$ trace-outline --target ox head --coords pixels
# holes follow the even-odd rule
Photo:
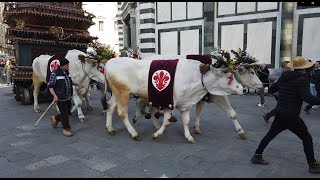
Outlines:
[[[263,87],[263,85],[259,78],[257,74],[257,63],[256,65],[257,59],[251,55],[253,54],[246,51],[240,49],[240,47],[237,51],[231,50],[231,51],[235,56],[235,65],[237,73],[238,73],[243,85],[243,86],[255,89],[259,89]]]
[[[85,75],[89,77],[91,79],[100,83],[104,83],[104,73],[103,71],[105,62],[103,61],[93,59],[91,56],[87,56],[79,53],[78,58],[81,62],[82,66],[82,69]]]
[[[203,75],[203,84],[210,94],[215,95],[222,95],[222,96],[236,93],[237,94],[243,94],[243,87],[239,78],[237,74],[232,67],[224,68],[216,68],[211,65],[205,64],[201,64],[200,66],[200,70]]]
[[[263,84],[260,80],[257,74],[256,69],[257,71],[257,65],[254,63],[250,63],[252,64],[241,64],[236,67],[236,70],[239,75],[240,78],[244,87],[248,87],[254,89],[259,89],[263,87]]]

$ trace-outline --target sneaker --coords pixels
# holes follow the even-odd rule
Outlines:
[[[309,172],[313,174],[315,174],[320,173],[320,161],[318,160],[317,159],[314,163],[310,163],[309,166]]]
[[[304,110],[306,114],[310,114],[310,111],[308,109],[304,109]]]
[[[50,120],[51,122],[52,127],[55,128],[57,127],[58,122],[55,118],[55,116],[51,116]]]
[[[265,103],[261,104],[262,103],[258,103],[257,106],[260,107],[265,107]]]
[[[312,108],[313,109],[319,108],[319,106],[317,105],[313,105]]]
[[[256,164],[267,165],[270,163],[268,161],[264,160],[262,154],[254,154],[254,155],[251,159],[252,164]]]
[[[264,121],[268,124],[268,123],[269,117],[268,119],[267,114],[264,114],[263,117]]]
[[[66,129],[63,129],[63,135],[69,137],[73,135],[71,131]]]

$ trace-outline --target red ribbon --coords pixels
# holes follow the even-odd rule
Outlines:
[[[234,77],[232,73],[229,79],[228,84],[228,85],[232,85],[231,84],[234,79]]]
[[[100,73],[104,74],[104,69],[102,67],[100,70]]]

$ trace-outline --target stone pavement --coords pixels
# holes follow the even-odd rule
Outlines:
[[[11,86],[0,86],[0,178],[8,177],[12,178],[21,177],[35,178],[44,177],[140,177],[162,178],[183,177],[268,177],[319,178],[320,175],[309,174],[301,140],[289,131],[285,131],[277,137],[270,143],[265,152],[265,158],[271,162],[269,166],[253,165],[249,162],[260,141],[269,129],[270,125],[265,123],[262,118],[262,114],[272,109],[276,103],[273,97],[266,97],[267,104],[265,108],[256,107],[260,97],[252,95],[229,96],[229,100],[238,115],[238,121],[245,131],[247,136],[247,140],[241,140],[237,134],[230,119],[218,108],[213,104],[206,105],[201,123],[202,135],[196,135],[192,129],[195,116],[195,107],[192,108],[190,130],[196,141],[196,144],[189,144],[185,138],[180,115],[175,113],[178,121],[170,125],[159,139],[151,140],[152,134],[155,130],[151,121],[143,118],[134,126],[140,134],[142,141],[134,141],[116,115],[113,122],[116,129],[116,136],[110,136],[105,129],[105,117],[101,115],[100,97],[98,92],[91,90],[91,100],[94,111],[83,110],[89,122],[79,123],[76,114],[72,115],[70,122],[75,136],[69,138],[62,135],[61,124],[57,129],[53,129],[50,124],[49,117],[56,114],[55,108],[51,108],[40,122],[37,127],[33,126],[42,113],[34,113],[32,105],[24,106],[14,100]],[[313,109],[310,115],[306,115],[302,111],[302,116],[313,137],[316,158],[320,156],[320,109]],[[129,110],[130,119],[132,119],[135,105],[135,101],[131,99]],[[49,103],[40,104],[43,111],[48,107]]]

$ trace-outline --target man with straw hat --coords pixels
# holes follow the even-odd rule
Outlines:
[[[270,163],[263,159],[262,155],[264,150],[271,140],[284,130],[288,129],[299,137],[303,142],[304,151],[306,156],[307,161],[309,165],[309,173],[320,173],[320,160],[315,160],[313,146],[312,137],[309,133],[307,128],[304,122],[300,116],[299,117],[303,101],[310,103],[320,105],[320,98],[311,95],[310,90],[309,82],[306,75],[306,69],[313,65],[311,62],[307,61],[302,57],[298,55],[292,62],[288,63],[288,67],[289,67],[295,71],[291,71],[283,72],[279,80],[270,87],[270,92],[273,93],[279,91],[279,98],[276,107],[276,115],[271,127],[269,131],[266,135],[261,141],[258,148],[255,152],[254,156],[250,159],[253,164],[259,164],[266,165]]]

